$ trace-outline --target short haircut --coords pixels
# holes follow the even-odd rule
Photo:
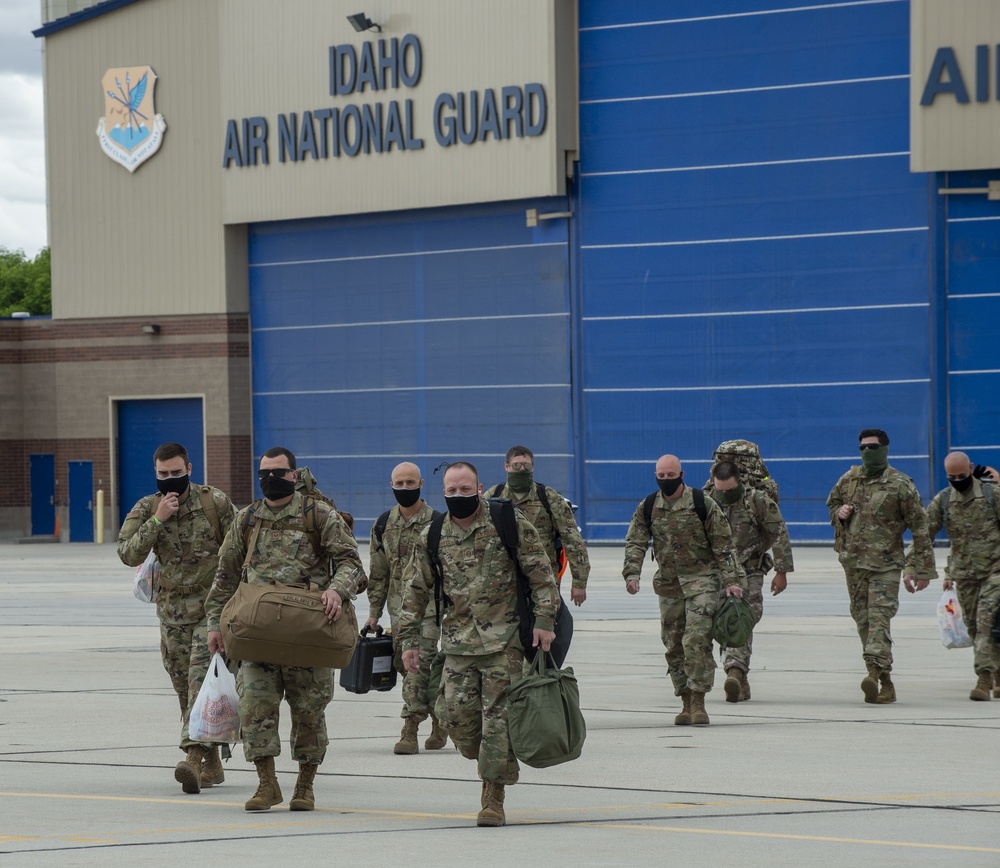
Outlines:
[[[868,428],[870,429],[863,429],[859,435],[859,442],[866,438],[877,437],[881,446],[888,446],[890,442],[889,437],[885,431],[880,429]]]
[[[160,445],[154,453],[154,463],[160,461],[166,461],[177,457],[181,457],[186,465],[190,463],[187,450],[181,444],[174,442],[168,442]]]
[[[269,449],[263,453],[262,458],[275,458],[279,456],[286,456],[288,460],[289,468],[293,470],[296,469],[296,460],[294,454],[286,448],[278,446],[276,446]]]
[[[446,477],[447,473],[454,469],[467,468],[472,471],[478,484],[479,478],[478,469],[470,463],[465,461],[457,461],[449,464],[445,469],[443,473],[443,478]]]
[[[505,462],[509,464],[512,458],[517,455],[527,455],[533,462],[534,458],[533,452],[528,447],[521,445],[516,445],[507,450]]]
[[[738,483],[741,477],[739,468],[735,463],[728,461],[723,461],[716,464],[712,470],[712,475],[715,479],[724,480],[735,479]]]

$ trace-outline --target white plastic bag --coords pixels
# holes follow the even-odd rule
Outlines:
[[[133,584],[133,592],[136,598],[145,603],[155,603],[158,595],[158,584],[160,569],[160,565],[156,557],[155,551],[151,549],[143,564],[137,568]]]
[[[937,615],[940,631],[941,642],[947,649],[971,647],[973,642],[969,635],[963,619],[958,600],[954,590],[945,590],[937,607]]]
[[[236,743],[240,737],[239,700],[234,676],[230,673],[220,654],[216,652],[212,659],[189,718],[188,734],[191,739],[205,743]]]

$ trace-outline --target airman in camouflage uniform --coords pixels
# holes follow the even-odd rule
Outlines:
[[[665,655],[675,695],[682,697],[683,710],[675,719],[675,725],[708,725],[710,721],[705,708],[705,695],[713,687],[715,664],[712,649],[712,620],[721,604],[722,595],[743,597],[745,576],[737,560],[731,529],[723,511],[711,498],[684,485],[681,463],[675,455],[662,455],[656,464],[656,478],[660,492],[656,494],[648,525],[644,512],[645,501],[640,502],[632,518],[626,538],[623,575],[628,593],[638,594],[642,566],[650,538],[657,565],[652,588],[659,598],[662,642],[667,649]],[[704,503],[705,517],[703,522],[696,508],[695,496]]]
[[[409,673],[402,664],[402,648],[398,640],[397,628],[403,595],[403,571],[422,532],[430,523],[436,512],[419,496],[424,481],[418,466],[408,461],[395,466],[391,476],[391,487],[398,504],[376,521],[371,531],[369,581],[367,592],[370,608],[366,628],[376,628],[387,604],[393,634],[394,666],[403,676],[402,685],[403,707],[401,715],[404,721],[400,739],[394,746],[394,754],[409,755],[418,753],[417,731],[420,723],[431,715],[433,731],[425,741],[425,750],[439,750],[447,744],[447,734],[428,703],[427,692],[430,667],[425,665],[419,672]],[[419,649],[423,660],[432,660],[437,652],[440,632],[435,616],[431,613],[423,620]]]
[[[364,573],[356,542],[337,511],[321,500],[312,499],[321,551],[317,551],[305,519],[303,495],[296,491],[295,455],[282,447],[274,447],[262,455],[259,472],[264,498],[239,513],[223,545],[216,575],[207,602],[209,649],[214,652],[224,650],[219,617],[243,577],[251,584],[290,584],[313,583],[323,591],[321,601],[330,620],[338,620],[354,595]],[[278,726],[280,702],[285,697],[291,711],[291,752],[300,769],[289,809],[295,811],[312,811],[315,806],[313,783],[319,765],[323,762],[328,744],[325,710],[334,693],[334,670],[327,668],[293,667],[243,661],[238,681],[241,726],[246,759],[255,763],[259,779],[258,789],[245,806],[246,811],[265,811],[283,800],[273,764],[281,749]],[[252,553],[247,561],[248,540],[254,540]]]
[[[936,574],[926,515],[918,492],[912,480],[887,463],[889,436],[880,429],[864,429],[859,436],[862,465],[853,467],[836,483],[826,502],[835,532],[835,548],[845,572],[851,614],[856,623],[868,672],[860,684],[866,702],[883,704],[896,702],[895,688],[890,676],[892,661],[890,623],[898,608],[900,569],[904,574],[904,586],[911,593],[924,589]],[[909,552],[904,555],[902,536],[908,527],[914,540]]]
[[[739,562],[746,573],[748,593],[743,596],[753,612],[755,626],[760,621],[763,611],[763,584],[766,573],[774,566],[776,572],[771,583],[771,595],[781,594],[787,587],[787,573],[794,570],[791,546],[786,525],[777,504],[763,492],[742,483],[740,469],[734,462],[718,462],[714,467],[712,496],[721,507],[730,524]],[[724,686],[727,701],[733,703],[751,699],[751,693],[747,677],[752,651],[753,639],[752,635],[745,646],[726,649],[723,666],[727,676]]]
[[[152,549],[160,565],[156,606],[160,627],[160,647],[163,664],[179,700],[182,720],[180,746],[186,757],[175,768],[175,778],[187,794],[225,781],[217,744],[209,748],[189,738],[189,717],[209,665],[205,600],[216,569],[220,545],[237,511],[225,493],[215,488],[190,484],[191,465],[183,445],[165,442],[153,454],[159,494],[142,497],[127,515],[117,540],[117,556],[128,566],[139,567]]]
[[[561,572],[567,565],[572,573],[571,601],[579,607],[586,599],[586,588],[591,568],[587,548],[580,534],[573,511],[566,499],[551,487],[543,486],[548,508],[543,503],[539,494],[539,484],[533,481],[534,455],[527,447],[518,445],[509,448],[505,460],[507,483],[494,486],[488,496],[510,498],[540,534],[557,582],[557,586],[561,585]],[[556,545],[558,537],[565,560],[562,564]]]
[[[1000,647],[992,640],[991,632],[1000,602],[1000,498],[992,483],[975,476],[973,464],[964,452],[952,452],[945,458],[944,465],[950,485],[935,496],[927,508],[929,534],[932,539],[944,527],[950,539],[951,546],[945,573],[945,590],[955,586],[964,621],[974,644],[974,669],[978,682],[970,693],[970,700],[988,701],[1000,666]],[[993,694],[1000,696],[1000,687]]]
[[[520,773],[508,736],[505,688],[520,679],[524,655],[519,636],[516,572],[481,497],[483,490],[475,467],[463,461],[451,464],[444,474],[444,493],[449,512],[443,523],[438,553],[443,575],[443,593],[449,601],[441,625],[442,650],[446,653],[443,676],[445,727],[464,757],[477,760],[483,786],[478,826],[503,826],[505,785],[516,783]],[[530,584],[535,611],[534,645],[548,651],[555,636],[553,626],[559,603],[558,591],[539,533],[515,510],[519,543],[516,557]],[[419,650],[422,627],[435,584],[425,530],[404,571],[404,596],[398,626],[404,664],[411,673],[432,662],[422,658]]]

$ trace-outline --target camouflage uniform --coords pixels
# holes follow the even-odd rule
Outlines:
[[[394,662],[396,670],[402,674],[403,719],[414,718],[419,724],[432,712],[426,697],[430,666],[423,666],[418,673],[406,673],[401,660],[402,648],[398,638],[397,628],[403,596],[403,570],[409,560],[422,532],[431,522],[434,511],[425,501],[419,510],[409,521],[401,515],[398,506],[391,508],[380,543],[374,527],[371,532],[369,581],[367,592],[370,606],[369,617],[378,620],[387,605],[393,634]],[[437,652],[440,633],[434,614],[430,612],[421,625],[419,649],[422,661],[431,661]]]
[[[547,500],[551,510],[551,517],[537,494],[537,484],[532,482],[529,491],[522,495],[503,484],[494,486],[491,496],[510,498],[538,532],[556,578],[557,586],[562,584],[558,573],[559,565],[553,536],[556,531],[561,539],[568,567],[572,575],[572,588],[585,590],[591,569],[588,552],[577,525],[573,510],[560,493],[546,485]]]
[[[686,691],[703,694],[711,691],[716,666],[712,650],[712,620],[720,605],[723,587],[734,584],[746,589],[745,575],[736,558],[736,551],[729,525],[724,513],[710,497],[704,498],[707,515],[704,525],[696,512],[691,490],[686,486],[679,498],[671,502],[658,492],[654,501],[651,519],[652,535],[643,514],[644,502],[640,502],[632,518],[626,538],[623,576],[626,582],[639,579],[650,536],[657,565],[653,583],[654,592],[659,596],[662,641],[667,650],[665,656],[675,695],[682,696]]]
[[[222,533],[227,532],[236,514],[236,509],[225,493],[217,489],[190,483],[187,497],[174,516],[161,524],[153,518],[159,501],[159,495],[149,495],[137,502],[124,521],[117,542],[117,553],[124,564],[136,567],[144,562],[150,550],[154,550],[161,567],[156,608],[160,626],[160,647],[163,664],[179,700],[182,720],[180,748],[184,750],[199,743],[190,739],[188,733],[189,713],[195,702],[210,661],[207,643],[206,597],[217,567],[220,545],[212,525],[204,511],[200,492],[204,488],[210,491]]]
[[[311,582],[323,590],[331,588],[340,594],[346,606],[353,597],[364,573],[355,540],[336,511],[321,501],[316,501],[317,521],[323,553],[317,553],[303,523],[303,497],[297,491],[288,504],[274,511],[262,500],[240,511],[221,549],[217,573],[206,603],[209,631],[219,631],[222,608],[235,592],[241,578],[247,543],[243,530],[251,510],[261,527],[246,573],[250,584],[294,584]],[[333,697],[335,670],[242,662],[238,684],[240,695],[240,714],[245,756],[250,761],[279,756],[281,749],[278,729],[280,700],[284,697],[289,704],[292,722],[290,743],[293,757],[300,763],[318,765],[323,762],[328,744],[325,709]],[[328,555],[335,569],[332,580],[327,571]],[[252,525],[245,530],[248,537],[252,532]]]
[[[749,605],[753,613],[755,626],[761,620],[763,611],[763,591],[764,577],[772,567],[778,572],[790,573],[794,570],[791,546],[786,526],[778,506],[770,497],[744,483],[742,500],[732,504],[721,503],[719,492],[713,488],[711,492],[729,521],[738,559],[746,574],[748,589],[743,598]],[[735,667],[746,673],[749,669],[753,640],[752,634],[746,646],[727,649],[723,663],[725,671]]]
[[[442,648],[446,654],[443,677],[445,717],[443,723],[464,757],[478,760],[479,777],[484,781],[510,785],[518,781],[519,767],[510,745],[507,728],[505,688],[522,676],[523,652],[518,635],[517,588],[516,571],[505,550],[485,505],[481,505],[468,530],[463,531],[446,516],[438,549],[443,575],[443,592],[451,602],[445,609],[441,627]],[[558,592],[544,546],[536,529],[515,509],[519,541],[518,559],[530,585],[535,606],[536,627],[551,632],[559,604]],[[399,639],[405,651],[417,648],[429,603],[433,601],[434,583],[425,530],[403,573],[404,596],[398,623]],[[421,657],[421,667],[428,667],[431,661]]]
[[[913,480],[890,465],[877,477],[865,477],[862,466],[856,466],[842,476],[832,490],[827,500],[831,520],[836,532],[835,548],[845,572],[851,614],[856,623],[866,663],[885,673],[892,669],[890,622],[898,609],[900,571],[914,575],[918,581],[937,578],[925,511]],[[844,504],[852,504],[855,511],[845,523],[836,514]],[[902,536],[908,527],[914,540],[909,552],[904,555]]]
[[[929,535],[932,539],[944,527],[951,541],[951,549],[945,571],[946,577],[954,581],[965,624],[974,643],[974,668],[977,673],[997,673],[1000,669],[1000,647],[992,641],[991,631],[1000,601],[1000,498],[994,486],[991,504],[987,503],[983,483],[975,478],[969,490],[961,493],[950,486],[933,498],[927,509]],[[942,501],[944,492],[948,492],[947,508],[943,510]]]

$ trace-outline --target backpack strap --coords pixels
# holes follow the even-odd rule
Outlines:
[[[436,624],[440,626],[443,608],[450,602],[444,594],[443,589],[443,573],[439,553],[439,549],[445,513],[435,511],[428,530],[427,549],[434,578],[434,598],[436,610]]]
[[[504,499],[491,498],[487,500],[491,519],[504,547],[515,566],[518,564],[517,553],[519,539],[518,535],[516,517],[512,501]]]
[[[375,536],[378,546],[384,550],[383,537],[391,511],[391,509],[385,511],[377,518],[373,528]]]
[[[303,495],[303,511],[302,516],[303,528],[309,537],[317,557],[321,557],[323,553],[320,529],[317,518],[317,499],[311,495]],[[252,503],[242,522],[241,531],[245,545],[249,548],[250,532],[258,525],[271,525],[270,520],[258,521],[256,515],[263,501],[259,499]]]
[[[499,497],[504,487],[504,483],[499,483],[490,488],[484,495],[487,498],[495,498]]]
[[[217,542],[221,545],[224,538],[213,493],[212,487],[207,485],[200,486],[199,496],[204,513],[212,528]]]
[[[950,484],[940,492],[940,504],[942,516],[942,525],[947,531],[947,510],[951,495],[952,486]],[[994,484],[986,480],[981,480],[985,500],[988,507],[992,507],[994,499]]]
[[[707,509],[705,501],[705,493],[702,489],[694,488],[690,488],[694,502],[694,507],[695,511],[703,525],[707,523]],[[652,535],[652,513],[656,497],[659,492],[653,492],[644,499],[642,507],[645,522],[648,530]]]

